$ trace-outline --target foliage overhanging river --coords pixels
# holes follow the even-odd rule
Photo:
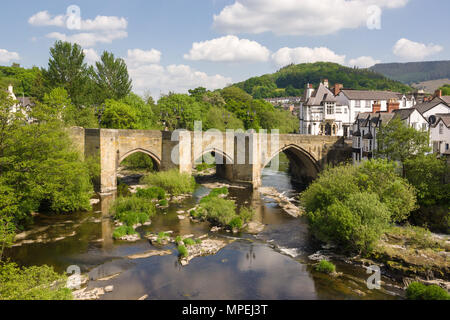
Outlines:
[[[37,216],[33,227],[25,239],[21,239],[20,244],[8,250],[9,257],[20,265],[39,265],[46,264],[54,267],[59,272],[65,272],[69,266],[75,265],[81,268],[82,273],[89,273],[89,288],[102,287],[114,284],[114,291],[103,295],[101,299],[128,299],[135,300],[147,294],[147,299],[378,299],[397,299],[395,288],[391,287],[387,290],[368,290],[366,280],[369,276],[364,268],[335,261],[337,271],[344,273],[339,278],[316,272],[313,267],[314,262],[307,257],[321,248],[311,240],[306,219],[302,217],[295,219],[284,212],[275,201],[262,196],[259,192],[230,187],[230,198],[235,198],[238,204],[251,204],[256,211],[256,219],[266,225],[265,230],[257,236],[244,233],[235,235],[225,232],[211,233],[209,223],[194,223],[190,219],[178,220],[177,210],[190,210],[197,203],[200,197],[208,193],[208,188],[200,185],[192,197],[178,203],[172,203],[168,209],[158,209],[159,214],[153,218],[150,226],[144,226],[137,229],[142,235],[148,232],[174,231],[174,235],[193,234],[197,237],[209,233],[210,237],[232,237],[237,239],[214,255],[194,258],[188,266],[181,266],[178,261],[178,253],[173,243],[163,247],[153,247],[146,238],[134,243],[112,241],[113,223],[107,214],[112,198],[104,198],[91,212],[74,214],[66,216]],[[262,185],[276,188],[279,192],[288,191],[293,195],[303,191],[301,187],[292,183],[287,173],[265,171]],[[130,260],[126,257],[153,249],[164,250],[172,249],[172,254],[164,256],[155,256],[143,259]],[[98,280],[118,275],[109,280]],[[385,284],[390,281],[382,277]]]

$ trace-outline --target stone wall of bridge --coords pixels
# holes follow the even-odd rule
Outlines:
[[[72,128],[72,134],[73,140],[85,157],[91,157],[98,160],[101,169],[100,176],[95,183],[96,189],[102,193],[112,192],[116,190],[117,172],[119,166],[122,161],[133,153],[141,152],[151,157],[156,167],[163,171],[175,168],[183,172],[191,173],[197,159],[208,153],[213,152],[222,163],[217,164],[217,175],[233,182],[245,183],[257,188],[261,185],[262,170],[281,152],[286,153],[292,164],[293,174],[298,176],[307,181],[315,179],[320,171],[324,169],[327,164],[340,162],[351,158],[351,147],[342,139],[335,137],[296,135],[280,135],[276,138],[255,133],[244,133],[226,134],[221,132],[195,133],[187,131],[183,131],[176,133],[162,131],[140,130],[121,130]]]

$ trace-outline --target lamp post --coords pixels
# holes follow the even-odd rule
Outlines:
[[[168,113],[166,112],[160,112],[160,120],[163,126],[165,132],[166,130],[167,132],[166,128],[167,130],[167,124],[166,126],[167,120],[166,120],[168,117]]]
[[[101,104],[103,105],[98,105],[95,107],[95,111],[97,114],[99,126],[101,125],[102,117],[106,107],[105,104]]]

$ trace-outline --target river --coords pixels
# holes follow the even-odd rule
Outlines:
[[[178,220],[177,211],[191,209],[209,189],[200,185],[192,197],[177,204],[172,204],[166,209],[158,209],[159,214],[153,218],[150,226],[141,227],[136,230],[143,235],[147,232],[173,231],[175,235],[193,234],[199,236],[210,233],[210,237],[230,237],[236,239],[215,255],[195,258],[186,266],[180,266],[175,245],[155,248],[145,239],[133,243],[113,241],[111,236],[113,225],[107,211],[114,198],[105,196],[92,212],[60,216],[50,216],[40,215],[35,218],[35,224],[25,237],[17,242],[16,246],[7,251],[8,256],[19,265],[39,265],[46,264],[52,266],[59,272],[65,272],[69,266],[78,266],[83,273],[89,273],[89,288],[114,286],[114,291],[104,294],[101,299],[128,299],[135,300],[146,295],[148,299],[306,299],[398,299],[394,289],[368,290],[366,280],[369,276],[364,268],[336,261],[337,271],[343,273],[339,278],[316,272],[313,267],[314,262],[307,257],[321,248],[310,237],[305,217],[295,219],[284,212],[273,200],[266,198],[257,192],[239,188],[230,188],[229,197],[236,199],[238,205],[251,204],[256,210],[256,219],[267,225],[264,231],[256,236],[244,233],[234,235],[224,232],[212,234],[208,223],[192,223],[190,219]],[[279,192],[289,190],[292,196],[302,191],[302,187],[293,183],[287,173],[264,170],[263,185],[276,188]],[[170,255],[131,260],[127,256],[154,249],[173,251]],[[108,280],[98,280],[109,276],[116,276]],[[391,283],[383,277],[384,283]]]

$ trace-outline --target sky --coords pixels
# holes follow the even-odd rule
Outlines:
[[[17,0],[2,2],[0,11],[0,65],[10,65],[15,62],[25,67],[47,67],[50,49],[56,40],[75,42],[83,47],[88,64],[94,64],[105,49],[126,60],[133,83],[133,90],[139,94],[149,93],[155,97],[168,92],[185,92],[189,89],[202,86],[212,90],[256,76],[274,72],[287,64],[323,61],[336,62],[346,66],[369,67],[377,63],[443,60],[450,60],[450,44],[448,16],[450,9],[450,1],[446,0],[156,0],[69,0]]]

